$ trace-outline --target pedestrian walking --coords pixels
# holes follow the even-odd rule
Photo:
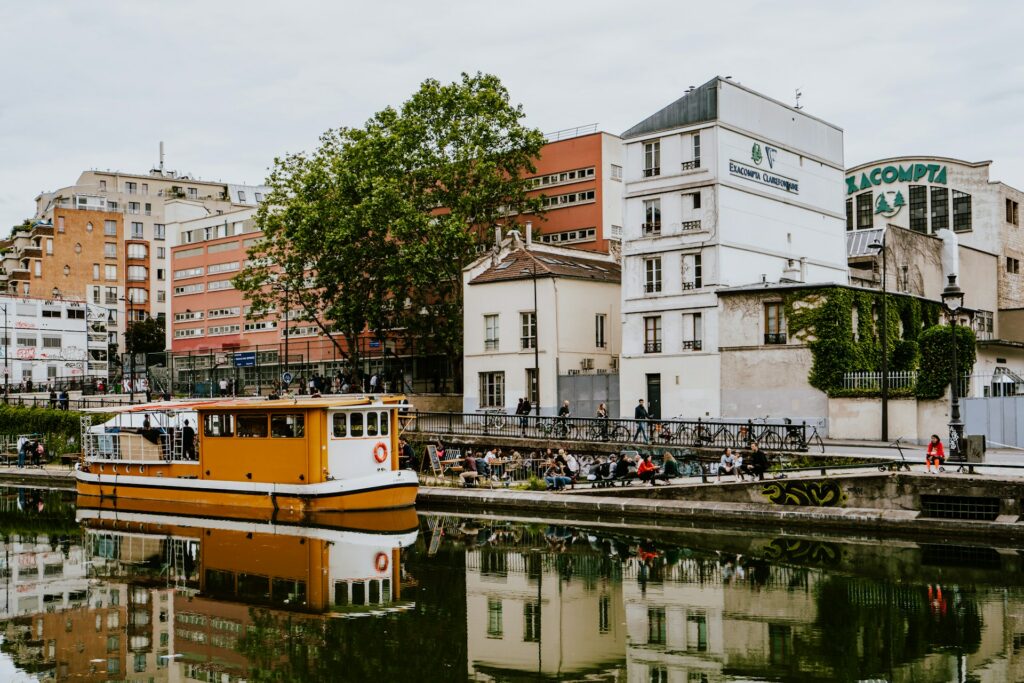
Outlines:
[[[643,443],[650,443],[646,431],[646,421],[649,417],[649,413],[645,407],[643,399],[639,399],[638,405],[636,407],[634,413],[634,418],[636,421],[636,429],[633,438],[634,441],[639,441],[642,436]]]

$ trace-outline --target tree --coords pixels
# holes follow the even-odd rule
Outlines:
[[[923,331],[919,338],[921,356],[916,389],[918,398],[932,399],[941,398],[952,377],[952,330],[950,325],[935,325]],[[976,360],[976,338],[973,330],[963,325],[956,327],[957,372],[961,377],[971,374]]]
[[[136,354],[154,353],[165,351],[166,345],[164,319],[147,317],[143,320],[129,322],[125,336],[126,342],[126,350]]]
[[[523,109],[510,103],[508,92],[497,77],[479,73],[445,85],[429,79],[398,109],[388,107],[374,115],[363,127],[327,131],[313,154],[295,154],[276,160],[267,184],[272,188],[255,217],[264,238],[250,249],[250,264],[233,281],[251,300],[251,319],[289,311],[289,319],[313,321],[354,368],[359,365],[359,335],[368,330],[381,340],[389,329],[404,328],[431,350],[461,359],[461,270],[491,238],[492,226],[505,224],[517,213],[540,211],[539,199],[526,197],[532,187],[523,176],[536,170],[533,164],[544,142],[541,132],[522,126]]]

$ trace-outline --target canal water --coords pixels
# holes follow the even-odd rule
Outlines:
[[[927,543],[866,538],[835,538],[706,529],[643,528],[418,512],[324,516],[302,526],[280,519],[251,522],[226,512],[213,519],[181,505],[154,512],[80,504],[68,492],[3,488],[0,493],[4,548],[0,560],[0,681],[148,681],[610,681],[694,683],[725,681],[1024,681],[1024,578],[1020,550],[931,540]]]

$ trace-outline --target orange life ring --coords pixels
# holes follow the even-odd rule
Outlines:
[[[383,463],[387,459],[388,455],[387,447],[384,442],[379,442],[374,446],[373,453],[374,459],[379,463]]]
[[[375,558],[375,565],[378,572],[384,572],[388,570],[389,563],[389,559],[387,555],[383,552],[378,552]]]

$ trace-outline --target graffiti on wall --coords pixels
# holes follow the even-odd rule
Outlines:
[[[836,507],[844,505],[846,496],[836,481],[826,479],[822,481],[775,481],[763,484],[762,494],[772,503],[779,505]]]

